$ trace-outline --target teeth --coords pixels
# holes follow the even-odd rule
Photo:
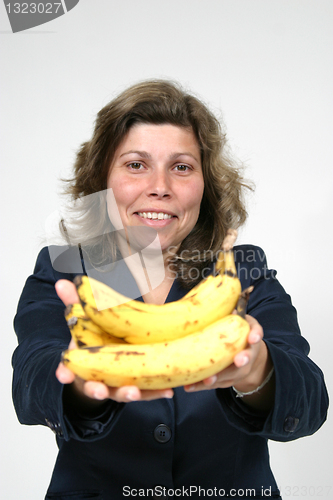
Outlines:
[[[168,214],[162,212],[156,213],[158,212],[139,212],[138,215],[144,218],[153,219],[153,220],[160,219],[158,220],[171,219],[172,217],[172,216]]]

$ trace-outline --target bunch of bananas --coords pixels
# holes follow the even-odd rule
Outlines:
[[[247,345],[249,326],[242,314],[231,314],[243,296],[241,292],[241,285],[236,272],[233,250],[221,251],[215,270],[217,272],[203,280],[180,300],[161,305],[150,304],[134,300],[128,299],[106,285],[86,276],[76,277],[75,282],[81,303],[66,307],[65,315],[74,340],[78,347],[64,352],[62,358],[63,363],[76,374],[85,380],[94,380],[102,382],[109,386],[135,385],[142,389],[163,389],[195,383],[220,371],[231,364],[235,355]]]

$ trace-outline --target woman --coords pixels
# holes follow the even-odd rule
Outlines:
[[[74,345],[64,318],[64,305],[79,302],[73,280],[78,271],[77,264],[63,272],[55,269],[47,247],[39,255],[34,273],[28,280],[21,296],[15,323],[19,344],[13,356],[14,376],[13,389],[14,401],[19,420],[23,423],[48,425],[57,435],[59,454],[46,498],[109,499],[131,496],[169,497],[176,496],[221,496],[267,498],[281,498],[269,464],[267,439],[287,441],[314,433],[326,419],[328,397],[321,371],[308,357],[309,345],[300,334],[295,310],[273,271],[268,271],[263,251],[255,246],[243,245],[234,248],[237,269],[243,288],[255,285],[249,301],[247,319],[250,325],[247,348],[235,356],[233,364],[221,372],[190,387],[141,392],[136,386],[113,388],[98,382],[80,380],[59,361],[63,350]],[[87,262],[95,269],[110,256],[115,263],[109,275],[113,288],[121,289],[122,284],[131,280],[138,289],[139,300],[159,304],[180,299],[206,274],[213,271],[214,262],[211,258],[219,250],[229,228],[234,228],[245,222],[246,214],[242,201],[243,180],[225,153],[225,138],[216,119],[200,101],[171,82],[151,81],[135,85],[124,92],[99,112],[93,136],[79,151],[69,191],[74,198],[87,197],[98,192],[111,192],[117,211],[108,203],[95,204],[86,218],[79,218],[73,233],[65,229],[72,246],[65,255],[69,256],[76,243],[82,243],[82,234],[89,235],[89,242],[78,247],[81,273],[87,272]],[[144,291],[137,269],[117,262],[117,248],[125,259],[120,233],[112,230],[122,228],[128,231],[134,228],[154,230],[158,234],[165,274],[158,286]]]

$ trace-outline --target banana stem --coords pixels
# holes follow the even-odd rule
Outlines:
[[[217,260],[215,266],[215,277],[218,273],[223,274],[225,271],[225,259],[224,257],[226,252],[231,252],[237,238],[238,233],[236,229],[228,229],[225,237],[222,244],[222,248],[218,255]]]
[[[239,297],[236,307],[237,313],[240,316],[245,319],[246,309],[250,294],[253,290],[254,286],[251,286],[242,291],[242,292]]]
[[[228,251],[232,250],[233,247],[237,238],[238,233],[236,229],[231,229],[231,228],[227,230],[227,233],[223,241],[222,246],[222,250],[224,251]]]

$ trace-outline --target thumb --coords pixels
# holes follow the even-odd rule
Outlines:
[[[73,282],[69,281],[70,280],[61,279],[56,282],[55,287],[58,296],[63,302],[65,306],[72,304],[79,303],[79,297],[75,286]]]

